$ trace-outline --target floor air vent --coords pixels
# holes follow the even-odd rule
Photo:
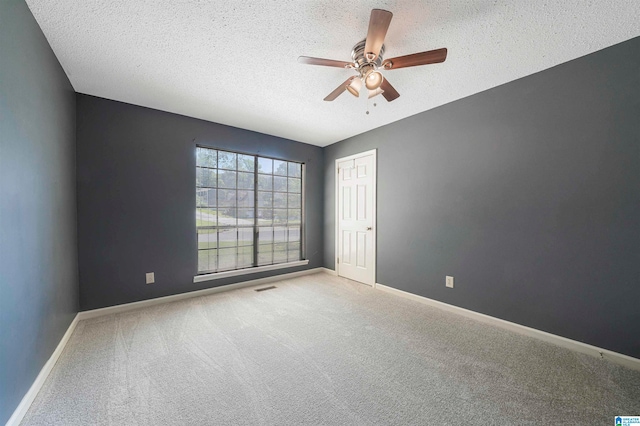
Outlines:
[[[275,286],[268,286],[270,287],[265,287],[257,289],[253,290],[257,292],[258,292],[274,289],[277,287]]]

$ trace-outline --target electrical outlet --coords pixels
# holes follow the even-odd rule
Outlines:
[[[151,273],[146,273],[146,284],[151,284],[155,282],[154,272],[149,272]]]
[[[454,286],[454,277],[450,276],[446,276],[446,287],[451,288],[455,287]]]

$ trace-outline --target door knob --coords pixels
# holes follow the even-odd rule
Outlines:
[[[372,229],[372,227],[367,227],[367,231],[373,230]]]

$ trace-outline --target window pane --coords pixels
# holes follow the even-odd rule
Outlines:
[[[287,222],[287,210],[285,209],[274,209],[273,213],[274,223],[277,224],[286,224]]]
[[[255,209],[252,208],[248,209],[238,209],[237,218],[237,222],[238,226],[252,226],[254,223],[254,210]]]
[[[216,248],[211,250],[198,250],[198,271],[204,273],[211,272],[215,272],[217,267],[217,252]]]
[[[246,171],[251,172],[253,173],[254,169],[254,157],[252,156],[239,154],[238,157],[238,170]]]
[[[254,191],[247,191],[239,190],[237,193],[237,206],[240,207],[251,207],[251,209],[254,205]]]
[[[288,165],[288,176],[300,178],[301,176],[301,164],[297,163],[289,162]]]
[[[201,272],[208,271],[209,269],[209,251],[207,250],[198,250],[198,271]]]
[[[217,230],[213,229],[198,229],[198,249],[201,250],[206,249],[217,248]]]
[[[259,157],[258,160],[258,172],[261,173],[271,174],[273,171],[273,160],[265,158]]]
[[[299,249],[294,251],[288,251],[288,262],[292,262],[294,261],[301,260],[300,253]]]
[[[219,229],[218,232],[219,246],[222,250],[222,248],[233,247],[237,246],[237,232],[238,232],[237,228],[225,228],[223,229]]]
[[[293,178],[288,178],[288,191],[294,193],[300,193],[301,191],[301,179]]]
[[[273,256],[273,262],[274,264],[281,263],[286,263],[287,261],[288,255],[287,251],[274,251]]]
[[[288,246],[288,261],[291,261],[300,260],[300,243],[289,243]]]
[[[286,208],[287,206],[287,194],[281,193],[274,193],[274,208]]]
[[[298,242],[289,242],[291,243],[287,243],[287,247],[289,251],[294,250],[299,250],[300,248],[300,243]]]
[[[279,160],[274,160],[274,169],[273,173],[274,175],[287,176],[287,162]]]
[[[197,148],[196,153],[197,153],[196,164],[198,166],[209,167],[213,168],[217,167],[217,151],[215,150],[203,148]]]
[[[241,189],[254,189],[254,174],[252,173],[247,173],[239,172],[238,175],[238,188]]]
[[[206,188],[197,188],[196,193],[196,205],[199,207],[205,207],[216,206],[216,189]]]
[[[258,264],[261,265],[272,264],[273,246],[272,244],[268,244],[266,245],[261,245],[259,246],[258,257]]]
[[[198,168],[196,175],[197,177],[196,181],[196,185],[202,187],[217,187],[217,171],[215,170],[202,168]]]
[[[260,245],[261,244],[268,243],[272,243],[273,241],[273,228],[271,227],[260,227],[259,230],[259,234],[258,236]]]
[[[219,265],[218,266],[218,270],[220,271],[234,269],[236,268],[237,249],[234,247],[232,248],[223,248],[219,249],[218,258]]]
[[[220,225],[235,226],[239,217],[240,212],[234,208],[220,208],[218,211]],[[224,223],[226,219],[229,219],[228,223]]]
[[[203,186],[202,181],[202,174],[204,169],[197,167],[196,170],[196,188]]]
[[[289,209],[288,212],[288,224],[300,224],[301,216],[301,210],[299,209]]]
[[[217,210],[214,208],[196,208],[196,225],[199,227],[218,226],[217,215]]]
[[[217,185],[217,177],[218,173],[217,170],[209,169],[201,169],[202,171],[202,186],[211,187],[216,187]]]
[[[274,244],[273,247],[273,262],[276,263],[282,263],[286,262],[288,257],[287,248],[286,244],[282,243],[278,244]]]
[[[236,226],[237,222],[236,218],[237,212],[235,208],[231,207],[218,208],[218,222],[217,226]]]
[[[237,154],[223,151],[218,151],[218,168],[222,169],[235,170],[237,169]]]
[[[249,267],[253,265],[253,247],[238,247],[237,252],[237,268],[244,268]]]
[[[288,207],[291,208],[300,208],[301,206],[301,194],[288,194]]]
[[[208,250],[209,254],[208,259],[209,257],[209,272],[213,272],[217,271],[218,263],[218,250],[216,249],[211,249],[213,250]]]
[[[258,189],[261,190],[271,191],[272,189],[272,175],[259,175],[258,178]]]
[[[294,227],[289,227],[288,230],[288,241],[291,242],[299,242],[300,240],[300,228],[301,227],[298,226]]]
[[[218,206],[223,207],[232,207],[236,206],[236,191],[234,190],[220,189],[222,190],[218,190]]]
[[[253,246],[253,242],[254,232],[253,228],[239,228],[238,233],[238,245],[241,246]]]
[[[274,176],[274,186],[273,190],[275,191],[279,191],[286,192],[287,188],[287,179],[286,177]]]
[[[258,209],[258,225],[270,225],[272,224],[273,214],[273,210],[271,209]]]
[[[274,227],[274,243],[279,243],[277,242],[283,243],[287,241],[286,236],[287,238],[287,228],[281,227]]]
[[[273,193],[271,192],[258,192],[258,207],[264,207],[271,208],[273,203]]]
[[[236,177],[237,173],[233,171],[221,170],[218,174],[218,188],[236,188]]]

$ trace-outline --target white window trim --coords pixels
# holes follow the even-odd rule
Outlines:
[[[208,274],[198,275],[194,276],[193,282],[195,283],[231,277],[251,274],[256,273],[293,267],[306,265],[310,262],[307,258],[299,261],[284,263],[253,267],[235,270],[226,271]]]

